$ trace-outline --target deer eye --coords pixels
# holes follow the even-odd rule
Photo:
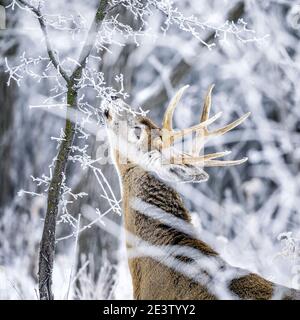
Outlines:
[[[138,126],[135,126],[134,129],[134,133],[138,140],[139,138],[140,140],[142,129],[142,128]]]

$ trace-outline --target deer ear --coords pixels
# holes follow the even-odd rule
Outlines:
[[[180,182],[184,183],[191,182],[197,183],[204,182],[208,180],[209,176],[201,167],[190,165],[178,164],[172,164],[168,165],[164,165],[162,169],[157,172],[158,175],[164,180],[166,180],[170,182]]]

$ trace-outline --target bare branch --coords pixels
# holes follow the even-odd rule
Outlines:
[[[46,44],[47,50],[47,52],[51,61],[53,65],[65,80],[68,83],[70,79],[66,72],[60,65],[56,57],[50,42],[48,31],[42,14],[40,10],[40,8],[36,8],[25,1],[23,0],[18,0],[20,4],[21,4],[30,9],[36,16],[39,22],[41,29],[42,33],[43,33]]]
[[[108,5],[108,0],[104,0],[100,1],[99,6],[95,15],[94,19],[88,32],[87,38],[86,39],[79,57],[79,64],[72,74],[71,79],[77,81],[81,77],[82,71],[82,70],[85,66],[87,62],[87,59],[91,52],[94,46],[96,36],[98,32],[107,13],[106,9]]]
[[[156,87],[155,93],[148,96],[142,92],[139,96],[140,97],[139,101],[134,102],[145,107],[153,107],[162,105],[168,99],[168,95],[166,89],[161,82],[161,79],[158,79],[155,84],[155,89]],[[169,76],[170,82],[175,88],[185,76],[191,71],[192,65],[188,63],[183,57],[176,65],[171,72]],[[244,9],[245,5],[243,1],[237,3],[227,15],[227,19],[230,21],[237,21],[242,17],[244,13]],[[204,41],[206,43],[210,43],[214,38],[216,32],[211,32]],[[202,43],[198,44],[203,47]]]

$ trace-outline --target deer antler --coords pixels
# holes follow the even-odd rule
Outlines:
[[[166,111],[164,116],[162,129],[163,129],[167,130],[171,139],[170,140],[175,140],[181,138],[186,135],[191,133],[192,132],[200,130],[204,128],[218,119],[222,114],[222,112],[220,112],[211,118],[209,120],[208,118],[204,121],[199,121],[201,122],[197,125],[186,129],[182,131],[177,131],[177,132],[173,130],[172,121],[174,111],[180,100],[184,92],[189,86],[187,85],[178,90],[178,91],[172,99]],[[171,142],[172,141],[170,141],[165,144],[164,143],[164,147],[170,146]]]
[[[168,148],[177,139],[181,138],[190,133],[196,132],[196,141],[199,142],[199,140],[205,142],[205,139],[222,135],[240,125],[250,114],[249,112],[231,123],[219,129],[210,132],[207,127],[209,125],[215,121],[221,116],[221,112],[210,118],[209,117],[211,106],[212,98],[211,98],[214,85],[211,85],[206,95],[202,112],[199,124],[181,131],[173,131],[172,120],[174,111],[180,100],[184,92],[189,86],[182,87],[175,95],[171,101],[165,113],[163,121],[163,129],[168,132],[167,140],[165,135],[163,139],[163,148]],[[238,160],[231,160],[227,161],[213,160],[214,159],[228,155],[230,152],[228,151],[199,156],[202,144],[194,146],[192,154],[184,154],[179,157],[172,158],[176,161],[180,160],[181,163],[190,164],[202,164],[207,167],[224,166],[229,166],[238,165],[248,160],[245,158]]]

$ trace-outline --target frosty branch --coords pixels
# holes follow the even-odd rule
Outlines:
[[[139,103],[146,106],[151,105],[159,105],[163,103],[167,100],[168,96],[166,88],[163,84],[161,79],[158,79],[154,85],[155,89],[153,93],[148,97],[146,93],[142,91],[140,95],[141,99],[137,98]],[[175,88],[180,82],[191,70],[192,64],[183,57],[170,71],[169,77],[169,81]],[[236,4],[227,14],[227,20],[235,22],[242,18],[244,14],[245,10],[245,5],[243,1]],[[215,35],[215,31],[211,31],[204,40],[204,43],[210,43],[214,39]],[[204,45],[202,40],[199,46],[203,47]]]
[[[34,7],[23,0],[19,0],[20,4],[28,8],[36,15],[45,39],[48,55],[53,65],[59,72],[65,80],[67,84],[67,102],[68,106],[64,132],[57,157],[55,163],[52,179],[49,186],[47,204],[47,208],[42,238],[40,246],[39,269],[39,287],[40,299],[47,300],[53,299],[52,287],[52,277],[55,248],[55,238],[57,217],[62,183],[64,178],[64,174],[66,170],[67,163],[75,133],[75,124],[69,119],[69,109],[76,109],[78,101],[78,92],[79,88],[77,85],[81,77],[83,68],[85,67],[87,59],[91,52],[97,34],[105,17],[108,4],[108,0],[100,0],[98,8],[91,26],[86,40],[81,52],[79,60],[79,64],[69,77],[66,71],[60,65],[53,51],[49,38],[46,25],[42,14],[39,8]]]
[[[36,8],[30,4],[23,0],[18,0],[20,4],[24,5],[26,7],[32,11],[36,16],[38,20],[41,29],[45,40],[48,55],[53,65],[59,72],[66,81],[69,82],[69,78],[66,72],[60,65],[56,57],[51,45],[48,33],[46,24],[45,23],[44,18],[40,10],[40,8]]]

